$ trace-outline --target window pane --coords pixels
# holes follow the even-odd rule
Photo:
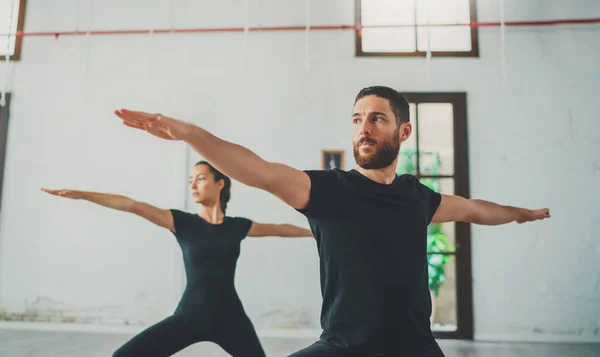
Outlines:
[[[413,52],[416,50],[415,35],[415,28],[362,28],[362,48],[363,52]]]
[[[4,57],[7,53],[7,42],[8,38],[4,36],[0,36],[0,56],[2,56],[1,60],[4,61]],[[15,50],[16,40],[16,36],[11,36],[10,39],[10,43],[8,49],[8,53],[9,55],[13,55]]]
[[[456,227],[454,222],[447,222],[445,223],[432,223],[428,226],[427,247],[428,252],[454,252],[456,249]],[[436,192],[443,194],[454,195],[454,179],[450,178],[421,178],[420,182]]]
[[[453,175],[454,167],[453,108],[451,103],[418,103],[419,149],[419,166],[420,174],[425,175]]]
[[[413,103],[409,103],[410,113],[410,121],[412,125],[413,130],[410,136],[405,142],[401,143],[400,153],[399,156],[397,169],[396,171],[398,175],[405,174],[417,175],[416,166],[416,138],[418,134],[417,130],[417,126],[415,125],[416,109],[416,105]]]
[[[429,287],[432,298],[432,313],[431,318],[433,331],[455,331],[457,327],[456,281],[455,256],[449,255],[432,254],[428,256]]]
[[[432,26],[428,27],[421,27],[417,28],[418,41],[418,47],[419,51],[427,51],[428,49],[432,51],[469,51],[472,49],[471,42],[471,30],[469,26]]]
[[[461,24],[470,24],[470,5],[469,0],[418,0],[416,5],[417,7],[417,24],[436,24],[440,25]]]
[[[17,29],[19,9],[20,1],[16,0],[0,0],[0,33],[7,34],[9,30],[9,26],[10,10],[14,2],[13,12],[12,19],[12,23],[10,27],[10,33],[16,33]],[[8,37],[6,36],[0,36],[0,55],[5,55],[7,51]],[[10,43],[8,49],[10,55],[14,54],[16,40],[16,36],[10,36]]]
[[[363,26],[384,25],[405,25],[414,24],[415,20],[415,7],[414,0],[362,0],[361,5],[361,23]]]

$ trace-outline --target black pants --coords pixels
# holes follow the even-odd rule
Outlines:
[[[425,351],[422,351],[417,353],[406,351],[399,345],[397,351],[375,352],[368,348],[355,347],[349,348],[345,347],[341,347],[321,341],[318,341],[312,345],[288,356],[289,357],[406,357],[445,357],[443,353],[437,344],[433,345]]]
[[[217,344],[233,357],[265,357],[265,353],[262,347],[251,322],[247,316],[243,315],[233,319],[229,318],[226,325],[219,324],[216,328],[205,322],[179,315],[173,315],[150,327],[135,336],[116,351],[112,357],[167,357],[197,342],[209,341]]]

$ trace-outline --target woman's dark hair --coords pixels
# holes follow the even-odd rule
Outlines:
[[[216,182],[223,180],[224,182],[224,186],[220,193],[220,206],[223,214],[225,214],[228,202],[231,196],[231,179],[212,166],[212,165],[205,161],[200,161],[196,163],[196,166],[201,165],[206,165],[209,169],[213,175]]]

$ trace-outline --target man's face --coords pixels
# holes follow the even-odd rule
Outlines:
[[[353,152],[357,164],[364,169],[379,169],[387,167],[394,163],[398,155],[400,148],[400,143],[406,140],[410,135],[411,131],[411,127],[410,123],[402,123],[398,128],[395,116],[388,100],[374,95],[370,95],[364,97],[357,101],[353,109],[352,120],[354,126],[353,135]]]

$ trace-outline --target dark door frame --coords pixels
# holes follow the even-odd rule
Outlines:
[[[472,341],[474,332],[473,321],[473,308],[471,246],[471,237],[470,224],[466,223],[456,222],[455,226],[456,240],[456,248],[455,257],[456,271],[457,331],[442,331],[434,332],[435,338],[467,339]],[[427,93],[412,92],[403,94],[410,103],[451,103],[453,107],[454,174],[454,193],[465,198],[470,198],[469,181],[467,127],[467,95],[463,92],[447,92]],[[448,177],[443,175],[440,177]]]

